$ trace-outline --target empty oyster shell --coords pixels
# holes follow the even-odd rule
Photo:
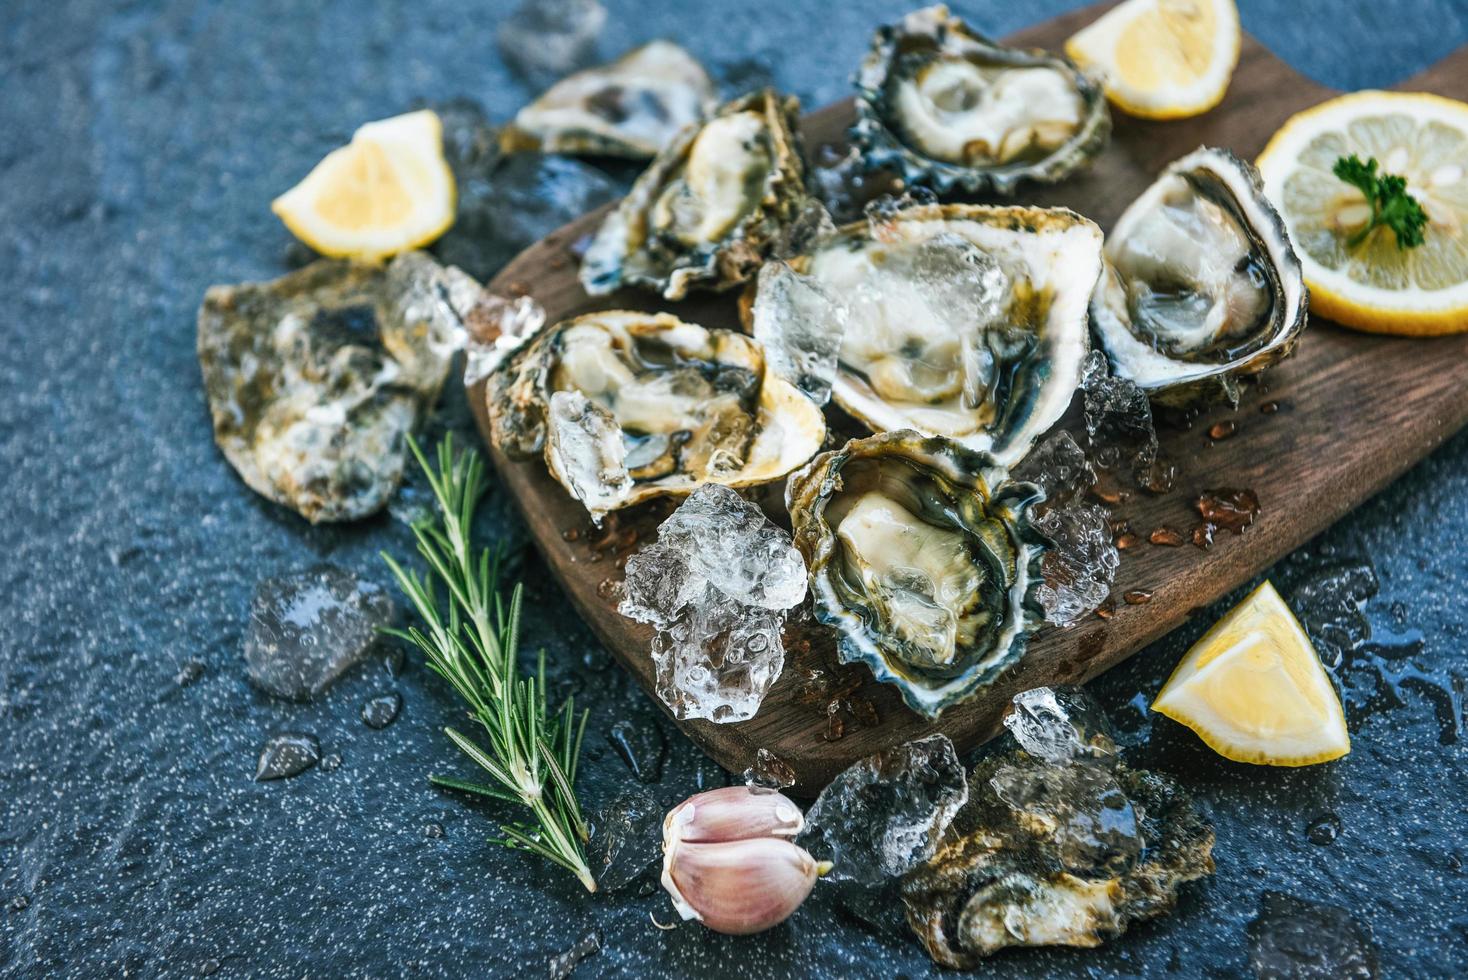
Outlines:
[[[513,458],[527,459],[544,453],[553,475],[596,516],[658,495],[685,495],[706,481],[740,488],[782,478],[817,452],[826,432],[823,413],[794,387],[769,371],[759,343],[735,331],[707,329],[666,314],[606,310],[557,323],[520,349],[489,378],[486,391],[493,445]],[[563,423],[576,426],[557,433],[554,427]]]
[[[1124,932],[1130,924],[1167,913],[1175,906],[1180,885],[1212,874],[1214,833],[1173,779],[1117,762],[1110,776],[1129,804],[1146,847],[1131,862],[1104,861],[1092,868],[1066,867],[1047,819],[1039,813],[1017,811],[998,797],[990,781],[1022,752],[990,756],[979,763],[969,780],[969,802],[955,818],[947,844],[903,880],[902,891],[909,924],[936,963],[949,968],[972,969],[984,958],[1005,947],[1055,945],[1093,947]],[[1053,784],[1062,792],[1068,778],[1058,773]],[[1082,763],[1072,768],[1083,771],[1094,768]]]
[[[908,183],[930,186],[941,194],[955,189],[1011,195],[1022,181],[1052,183],[1089,164],[1104,148],[1110,136],[1110,118],[1102,89],[1061,54],[1001,46],[974,31],[941,4],[913,12],[896,24],[880,27],[856,77],[858,121],[850,133],[869,170],[890,169]]]
[[[1157,401],[1179,404],[1219,397],[1237,403],[1237,378],[1260,371],[1291,354],[1306,323],[1308,298],[1301,267],[1281,217],[1264,195],[1258,171],[1227,150],[1203,147],[1174,162],[1122,215],[1106,242],[1107,271],[1098,285],[1091,309],[1093,331],[1117,375],[1134,381]]]
[[[590,295],[604,295],[626,285],[650,287],[672,300],[682,299],[690,288],[723,289],[749,280],[771,249],[781,227],[796,217],[805,201],[804,167],[794,131],[798,100],[781,97],[767,89],[725,103],[703,126],[686,128],[660,152],[618,207],[605,218],[583,260],[579,280]]]
[[[612,63],[580,71],[561,80],[517,113],[513,124],[500,133],[504,151],[537,150],[548,153],[584,154],[643,159],[652,158],[684,127],[697,121],[717,104],[714,85],[702,65],[680,46],[658,39],[629,52]]]
[[[211,286],[198,313],[198,351],[217,442],[226,457],[251,489],[315,522],[359,519],[383,508],[402,478],[407,435],[437,398],[463,334],[462,318],[481,291],[477,283],[456,268],[440,266],[422,252],[407,252],[383,266],[323,260],[271,282]]]
[[[848,442],[842,449],[821,454],[791,476],[785,492],[795,543],[807,561],[816,617],[841,632],[839,651],[843,661],[867,663],[878,680],[896,685],[909,707],[929,717],[971,696],[1021,657],[1027,638],[1044,618],[1036,598],[1046,540],[1031,524],[1031,508],[1044,497],[1035,484],[1002,482],[1006,474],[988,455],[970,451],[950,440],[898,430]]]
[[[887,219],[848,225],[788,263],[827,296],[840,298],[840,305],[787,311],[789,317],[829,315],[844,323],[832,396],[844,410],[876,431],[908,428],[953,439],[969,449],[990,452],[1002,465],[1011,466],[1064,414],[1079,383],[1088,349],[1086,308],[1102,267],[1102,233],[1094,223],[1066,209],[925,204],[900,210]],[[780,294],[758,296],[761,303],[780,303]],[[753,304],[745,303],[746,318],[752,318]]]

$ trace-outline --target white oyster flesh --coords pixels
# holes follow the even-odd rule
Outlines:
[[[951,57],[934,60],[914,75],[901,79],[894,88],[893,103],[909,141],[933,158],[964,165],[1007,163],[1029,154],[1045,154],[1063,145],[1079,131],[1086,111],[1084,101],[1069,77],[1049,67],[985,67],[963,58]]]
[[[910,427],[924,434],[946,436],[971,449],[990,452],[1001,465],[1014,465],[1063,414],[1078,385],[1087,348],[1087,304],[1101,268],[1101,232],[1094,224],[1067,211],[950,206],[914,208],[866,235],[848,232],[809,256],[807,275],[826,294],[844,298],[845,326],[833,396],[843,408],[878,432]]]
[[[595,153],[638,158],[652,158],[681,128],[697,121],[715,105],[714,85],[703,67],[680,46],[659,39],[635,49],[614,62],[572,74],[558,82],[516,115],[515,128],[535,138],[545,153]]]
[[[558,391],[551,397],[547,438],[547,460],[552,472],[575,497],[583,502],[595,522],[599,525],[603,516],[624,501],[632,489],[633,481],[627,469],[621,431],[612,415],[577,391]]]
[[[760,202],[762,185],[771,165],[770,150],[764,138],[765,120],[759,112],[744,111],[716,118],[705,125],[692,145],[682,179],[670,182],[653,206],[650,218],[653,229],[689,244],[716,242],[725,237]]]

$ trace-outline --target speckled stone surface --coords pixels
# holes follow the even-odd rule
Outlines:
[[[399,673],[374,659],[311,705],[272,700],[248,685],[240,646],[255,583],[327,561],[388,584],[377,552],[410,553],[407,527],[387,515],[355,526],[314,528],[247,491],[213,446],[194,351],[194,313],[207,284],[273,277],[287,268],[289,238],[266,205],[360,122],[459,94],[479,99],[501,120],[531,95],[499,64],[493,33],[508,3],[56,2],[9,3],[0,23],[0,500],[0,976],[532,976],[594,929],[603,947],[579,966],[578,976],[885,977],[936,973],[915,942],[876,936],[816,901],[778,930],[745,940],[652,925],[674,918],[666,899],[650,890],[587,897],[569,877],[486,843],[498,810],[431,789],[428,772],[468,773],[438,730],[457,718],[455,701],[414,656]],[[1199,797],[1218,829],[1217,876],[1187,891],[1179,911],[1099,950],[1005,953],[986,972],[1007,976],[1247,975],[1246,929],[1267,889],[1347,907],[1372,931],[1385,977],[1468,974],[1468,745],[1461,736],[1468,565],[1468,436],[1461,435],[1273,574],[1285,593],[1323,565],[1369,555],[1381,581],[1365,612],[1380,635],[1421,630],[1421,650],[1406,657],[1457,695],[1414,683],[1352,717],[1353,753],[1340,763],[1292,772],[1224,763],[1183,728],[1139,711],[1221,605],[1093,685],[1125,733],[1129,760],[1174,774]],[[907,5],[869,1],[711,4],[610,1],[604,55],[658,35],[682,40],[723,76],[770,77],[814,106],[841,96],[871,28]],[[665,806],[724,776],[654,713],[576,618],[531,551],[508,499],[492,490],[480,530],[506,544],[527,584],[526,648],[546,647],[559,694],[574,692],[591,711],[581,791],[591,807],[630,787],[631,775],[606,738],[618,721],[665,727],[667,759],[651,791]],[[1343,89],[1394,83],[1468,41],[1468,9],[1461,0],[1353,2],[1242,0],[1243,25],[1304,73]],[[323,763],[290,780],[254,782],[256,757],[268,737],[285,731],[315,734]],[[955,6],[999,35],[1073,6],[1066,0],[1013,4],[992,0]],[[362,723],[363,703],[392,690],[403,696],[401,715],[380,731]],[[436,424],[470,433],[462,397],[450,394]],[[1332,844],[1311,843],[1306,827],[1331,812],[1342,828]]]

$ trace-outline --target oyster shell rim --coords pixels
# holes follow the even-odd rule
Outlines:
[[[1054,184],[1089,166],[1108,146],[1113,123],[1102,86],[1084,73],[1065,53],[1005,45],[977,31],[941,3],[914,11],[893,23],[879,26],[853,79],[857,119],[847,134],[858,151],[864,168],[869,174],[892,169],[907,183],[928,186],[941,195],[958,189],[973,194],[988,192],[1011,197],[1023,183]],[[951,31],[1024,64],[1045,64],[1059,69],[1073,81],[1087,110],[1077,133],[1041,160],[1005,172],[937,160],[906,144],[887,121],[885,91],[900,39],[917,36],[923,26],[929,26],[939,47]]]
[[[898,429],[849,440],[843,447],[820,453],[788,476],[784,501],[792,523],[792,540],[806,561],[812,610],[817,620],[840,634],[836,652],[841,662],[866,664],[877,681],[895,686],[908,708],[931,721],[948,708],[967,700],[1022,660],[1031,635],[1044,624],[1044,612],[1036,593],[1043,582],[1042,560],[1051,543],[1032,523],[1033,508],[1045,498],[1037,484],[1008,480],[1008,470],[986,453],[969,449],[943,436],[925,436],[913,429]],[[1001,629],[1001,642],[985,653],[936,686],[921,688],[907,675],[890,666],[880,647],[869,637],[860,617],[839,600],[823,575],[837,555],[836,535],[824,518],[825,506],[840,487],[840,469],[853,457],[878,457],[892,451],[983,497],[986,514],[996,511],[1015,549],[1015,581],[1007,588],[1006,622]],[[928,461],[939,460],[948,463],[947,472]]]

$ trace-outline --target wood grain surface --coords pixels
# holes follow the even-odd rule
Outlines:
[[[929,723],[903,707],[894,689],[876,683],[866,668],[838,664],[833,634],[807,619],[786,629],[787,665],[755,718],[741,724],[677,723],[722,766],[737,772],[750,764],[758,748],[767,747],[795,768],[798,794],[811,795],[851,762],[886,746],[941,730],[965,751],[993,735],[1013,694],[1034,686],[1085,681],[1128,657],[1315,535],[1380,489],[1468,422],[1468,336],[1425,341],[1363,336],[1313,317],[1295,356],[1268,374],[1264,386],[1248,386],[1239,408],[1208,411],[1188,429],[1163,429],[1162,443],[1179,467],[1175,490],[1158,497],[1131,489],[1114,516],[1129,521],[1142,542],[1124,551],[1112,594],[1116,609],[1110,620],[1092,616],[1070,629],[1045,627],[1036,634],[1022,663],[977,697]],[[1150,123],[1115,113],[1113,142],[1092,169],[1061,184],[1019,194],[1022,203],[1070,206],[1107,229],[1166,164],[1201,144],[1224,146],[1251,160],[1288,115],[1337,93],[1303,78],[1246,35],[1228,96],[1219,107],[1196,119]],[[518,503],[545,560],[593,630],[655,700],[649,629],[617,614],[613,595],[622,574],[618,561],[650,539],[672,505],[658,502],[621,513],[609,528],[597,531],[540,462],[513,463],[493,453],[498,474]],[[592,301],[578,286],[572,245],[595,229],[606,208],[575,221],[523,252],[490,285],[495,292],[534,295],[554,320],[602,308],[664,309],[710,327],[738,327],[733,295],[701,296],[673,305],[634,291]],[[1254,524],[1238,536],[1220,530],[1211,549],[1158,546],[1146,541],[1151,530],[1167,527],[1186,533],[1199,522],[1194,504],[1199,493],[1216,487],[1254,490],[1263,508]],[[1399,87],[1468,99],[1467,47]],[[841,141],[853,114],[849,101],[814,111],[802,121],[807,151]],[[1104,7],[1069,14],[1012,36],[1008,42],[1056,49]],[[777,486],[757,496],[776,521],[788,527]],[[469,393],[482,432],[488,433],[481,385]],[[1237,433],[1220,441],[1208,437],[1212,424],[1232,420]],[[1125,593],[1151,593],[1145,604],[1127,604]],[[1076,405],[1061,424],[1079,432]],[[1271,415],[1259,410],[1267,401],[1279,405]]]

